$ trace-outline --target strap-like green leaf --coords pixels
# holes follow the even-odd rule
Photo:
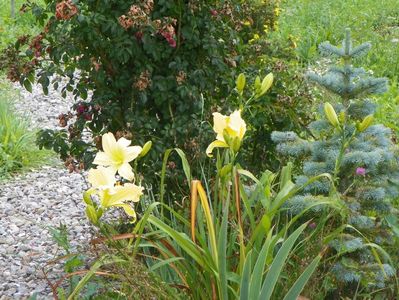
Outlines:
[[[316,269],[321,259],[321,255],[318,255],[307,267],[303,273],[301,275],[295,282],[284,298],[283,300],[296,300],[300,294],[306,284]]]
[[[149,216],[148,221],[152,224],[156,226],[171,237],[189,256],[199,264],[205,267],[209,271],[213,272],[215,268],[213,264],[210,263],[214,261],[211,259],[207,260],[204,256],[206,256],[204,252],[199,250],[199,248],[193,243],[189,237],[182,233],[178,232],[157,218],[153,216]]]
[[[108,264],[112,264],[120,262],[126,262],[126,261],[117,257],[112,257],[104,256],[95,262],[90,269],[86,274],[79,282],[76,286],[72,293],[69,295],[68,300],[71,300],[76,299],[77,295],[78,297],[80,292],[81,291],[95,273],[101,267]]]
[[[259,299],[259,296],[263,277],[264,269],[266,264],[266,260],[268,255],[271,243],[271,231],[270,231],[266,240],[265,241],[263,246],[260,252],[253,271],[250,282],[250,298],[248,299],[255,299],[253,300]]]
[[[175,150],[180,157],[182,162],[183,168],[187,181],[188,185],[191,186],[191,178],[192,180],[191,174],[191,170],[187,159],[186,156],[182,150],[178,148],[173,148],[175,149],[167,149],[164,154],[162,167],[161,174],[160,198],[160,202],[163,203],[163,200],[165,192],[165,188],[164,183],[166,175],[166,168],[169,157],[172,151]]]
[[[181,159],[184,173],[185,173],[186,179],[189,186],[191,185],[191,181],[192,179],[190,166],[187,159],[185,154],[181,149],[177,148],[173,149],[177,152]]]
[[[245,260],[240,286],[240,300],[250,300],[249,297],[249,284],[250,276],[252,261],[252,251],[250,251],[247,256]]]
[[[282,168],[280,175],[280,182],[279,184],[281,190],[290,180],[291,182],[292,176],[292,170],[293,166],[292,162],[289,162],[287,165]]]
[[[183,260],[185,258],[179,257],[171,257],[173,258],[166,259],[159,262],[151,266],[148,270],[151,272],[152,272],[161,267],[165,265],[168,265],[174,262],[179,260]]]
[[[221,225],[219,232],[218,245],[218,271],[219,275],[220,295],[220,300],[228,300],[228,294],[227,271],[227,259],[226,255],[227,249],[227,241],[228,223],[229,209],[230,199],[228,198],[225,205],[223,213],[223,217]]]
[[[282,245],[276,256],[273,261],[264,281],[259,299],[264,300],[269,300],[273,292],[278,279],[284,266],[286,260],[294,244],[307,225],[307,223],[305,223],[292,233]]]

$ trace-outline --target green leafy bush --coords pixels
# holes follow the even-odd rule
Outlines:
[[[229,95],[231,79],[234,75],[234,69],[244,59],[242,55],[246,44],[256,34],[261,36],[265,25],[272,30],[276,15],[276,1],[242,3],[234,0],[226,1],[149,1],[47,1],[45,6],[31,5],[31,11],[45,27],[42,33],[30,40],[22,37],[17,43],[17,51],[26,52],[26,57],[21,60],[19,55],[12,55],[14,50],[8,49],[7,56],[15,59],[3,64],[7,66],[9,79],[18,80],[29,90],[34,80],[34,70],[40,70],[36,81],[42,84],[45,92],[51,84],[62,89],[62,93],[72,92],[75,96],[88,100],[74,104],[72,115],[77,117],[76,121],[70,119],[66,111],[63,124],[69,128],[61,132],[43,131],[38,141],[42,146],[51,147],[78,166],[81,160],[87,167],[91,163],[95,148],[81,139],[82,129],[87,128],[96,136],[106,131],[116,132],[118,136],[134,137],[139,142],[152,139],[157,150],[163,150],[172,145],[181,146],[194,155],[199,153],[198,125],[210,116],[201,114],[219,105],[215,100]],[[54,73],[69,80],[64,86],[54,78]],[[249,20],[251,26],[244,26],[244,20]],[[92,90],[92,97],[87,96]]]

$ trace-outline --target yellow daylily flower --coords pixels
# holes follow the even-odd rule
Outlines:
[[[127,183],[122,186],[116,186],[112,188],[108,188],[103,191],[101,199],[101,205],[106,208],[113,206],[117,206],[123,204],[127,201],[138,202],[143,193],[144,188],[131,183]]]
[[[88,180],[92,187],[88,192],[91,194],[95,194],[99,196],[101,206],[105,209],[112,207],[122,207],[129,216],[135,219],[136,215],[133,207],[126,202],[138,202],[143,193],[144,188],[132,183],[126,183],[123,185],[117,185],[117,181],[113,169],[109,167],[103,167],[101,166],[97,168],[89,170]]]
[[[245,121],[241,117],[241,110],[236,110],[229,116],[225,116],[217,112],[213,114],[214,124],[213,128],[216,134],[216,140],[209,145],[206,152],[209,157],[212,157],[212,152],[214,148],[219,147],[223,147],[225,148],[232,147],[235,145],[228,144],[237,139],[240,143],[245,135],[246,129],[246,125]],[[225,136],[229,140],[225,141]]]
[[[212,157],[213,156],[212,153],[214,148],[228,148],[229,146],[228,147],[227,143],[220,141],[216,140],[210,144],[207,148],[206,151],[206,155],[207,153],[208,157]]]
[[[109,187],[113,187],[115,185],[117,181],[115,177],[115,175],[112,169],[101,166],[100,166],[95,169],[90,169],[88,173],[88,180],[92,187],[98,189],[104,189]]]
[[[114,175],[117,171],[119,175],[128,180],[133,180],[134,174],[131,167],[129,163],[139,156],[143,148],[139,146],[130,146],[131,143],[132,142],[122,137],[117,141],[112,133],[107,133],[102,136],[102,146],[104,151],[98,152],[92,164],[94,164],[106,167],[110,167],[114,172]]]

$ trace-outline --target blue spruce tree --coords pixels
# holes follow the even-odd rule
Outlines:
[[[323,210],[322,206],[313,206],[321,199],[334,196],[343,205],[340,214],[340,221],[333,224],[333,237],[329,242],[331,255],[337,258],[331,266],[330,271],[334,277],[332,281],[335,286],[335,295],[348,296],[359,287],[367,290],[383,289],[395,274],[394,267],[378,248],[388,249],[393,240],[393,234],[386,222],[385,217],[394,212],[392,201],[398,197],[399,176],[398,147],[393,143],[391,130],[374,122],[373,115],[377,107],[367,96],[383,93],[387,90],[387,79],[374,77],[362,68],[357,68],[352,65],[353,60],[367,53],[372,45],[365,43],[353,48],[349,29],[341,47],[337,47],[325,42],[320,45],[321,53],[332,58],[340,58],[341,64],[330,67],[324,74],[308,73],[307,78],[334,95],[338,102],[333,105],[326,103],[320,110],[320,118],[309,125],[313,139],[303,139],[293,132],[273,132],[272,139],[277,145],[277,149],[282,155],[298,159],[302,166],[303,175],[296,177],[296,183],[300,185],[306,183],[311,177],[324,173],[330,173],[333,180],[321,179],[305,187],[302,194],[288,201],[287,208],[293,214],[297,214],[305,208],[312,205],[312,210]]]

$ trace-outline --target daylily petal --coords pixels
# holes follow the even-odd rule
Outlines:
[[[118,171],[119,175],[128,180],[131,181],[134,179],[134,174],[132,170],[132,168],[129,163],[123,163],[118,169]]]
[[[99,166],[97,169],[90,169],[88,173],[88,180],[89,182],[94,188],[111,187],[115,184],[116,180],[115,178],[115,174],[112,169]]]
[[[235,110],[230,116],[230,121],[228,125],[235,133],[237,137],[238,137],[241,139],[243,138],[246,131],[246,125],[245,121],[241,118],[241,111],[239,110]]]
[[[213,114],[213,118],[214,124],[213,128],[216,133],[221,136],[223,136],[223,132],[224,130],[227,126],[227,119],[229,118],[217,112],[216,112],[214,113]]]
[[[136,213],[133,207],[128,204],[119,204],[114,206],[118,207],[122,207],[127,215],[133,219],[132,222],[135,222],[137,218]]]
[[[225,142],[218,140],[216,140],[210,144],[206,150],[206,154],[210,157],[214,156],[212,154],[214,148],[218,147],[227,148],[228,146]]]
[[[112,155],[113,149],[115,149],[117,143],[115,138],[113,134],[111,133],[107,133],[102,136],[102,147],[105,153],[106,153],[110,156]]]
[[[138,146],[128,146],[132,143],[125,138],[121,138],[117,141],[112,133],[105,133],[102,138],[103,148],[104,152],[100,151],[97,155],[93,163],[99,165],[112,167],[118,170],[119,174],[126,179],[131,180],[134,178],[133,173],[130,166],[124,164],[126,164],[138,157],[142,150],[142,147]]]
[[[98,152],[93,162],[93,164],[103,166],[109,166],[113,164],[113,162],[108,155],[104,152],[100,151],[101,152]]]
[[[108,168],[111,170],[112,170],[113,173],[116,174],[118,169],[116,165],[109,165],[111,166],[107,167]]]
[[[127,147],[130,146],[131,142],[132,141],[125,139],[127,138],[121,137],[122,138],[118,139],[117,144],[123,147]]]
[[[101,193],[99,194],[101,206],[105,208],[110,207],[109,202],[111,198],[110,192],[112,194],[114,187],[110,187],[104,190],[101,190]]]
[[[216,139],[222,142],[225,142],[224,135],[222,134],[217,134]]]
[[[125,162],[129,162],[133,160],[138,157],[138,156],[142,151],[142,147],[140,146],[132,146],[127,148],[125,152]]]
[[[128,183],[122,186],[115,186],[112,190],[112,194],[110,194],[110,198],[107,204],[109,206],[114,206],[120,204],[121,204],[126,201],[129,201],[138,202],[140,198],[143,193],[144,188],[143,187]]]

